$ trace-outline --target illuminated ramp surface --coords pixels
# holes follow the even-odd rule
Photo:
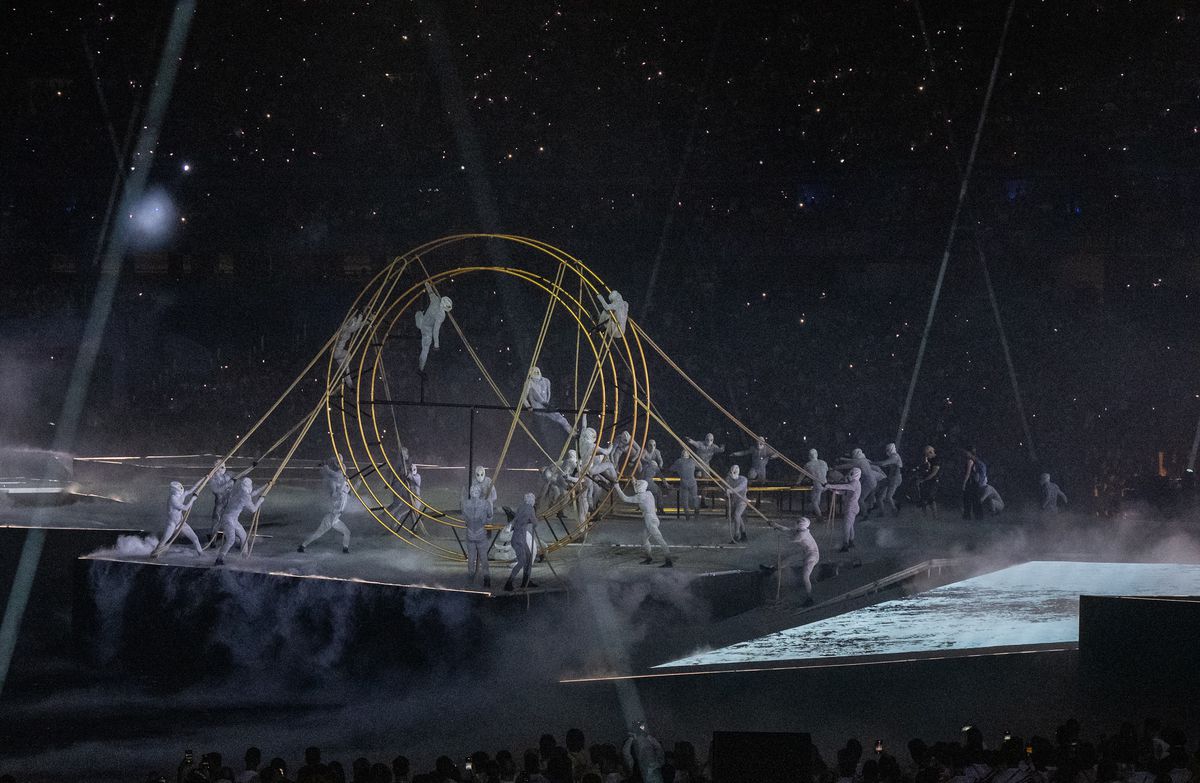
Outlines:
[[[658,671],[688,667],[748,668],[864,662],[1046,649],[1069,649],[1078,645],[1079,595],[1150,595],[1161,596],[1200,595],[1200,565],[1051,562],[1033,561],[757,638],[655,666]]]

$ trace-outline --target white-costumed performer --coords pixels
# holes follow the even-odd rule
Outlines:
[[[440,350],[440,330],[448,312],[453,309],[453,301],[448,296],[439,296],[427,281],[424,287],[430,300],[427,310],[415,312],[415,321],[421,336],[421,351],[419,359],[419,372],[423,373],[428,358],[430,347],[436,350]]]
[[[177,531],[193,545],[197,554],[202,554],[203,550],[196,534],[189,524],[183,521],[183,517],[192,507],[197,497],[196,493],[203,480],[186,490],[180,482],[174,480],[170,484],[170,490],[168,520],[161,538],[161,542],[168,542]]]
[[[223,512],[220,523],[220,529],[224,539],[214,565],[219,566],[224,565],[224,558],[235,544],[239,546],[244,545],[248,534],[238,519],[243,510],[248,508],[252,512],[258,512],[263,502],[262,495],[270,484],[254,489],[251,479],[246,476],[231,492]]]
[[[551,398],[551,381],[543,376],[539,367],[532,367],[530,374],[524,404],[536,415],[541,416],[560,426],[569,436],[572,431],[572,425],[560,412],[548,410]]]
[[[535,509],[536,497],[531,493],[526,493],[521,504],[509,525],[511,529],[511,544],[516,556],[516,561],[504,586],[504,590],[511,592],[514,588],[514,581],[519,573],[523,574],[521,584],[522,588],[535,587],[539,585],[530,581],[530,574],[537,548],[534,528],[537,520]]]
[[[653,496],[648,490],[648,483],[643,480],[636,480],[633,484],[634,495],[630,496],[625,494],[618,485],[614,485],[613,490],[622,501],[638,506],[642,513],[645,530],[643,540],[646,556],[641,564],[653,564],[653,556],[652,545],[657,544],[663,549],[664,561],[660,567],[672,567],[673,563],[668,545],[663,537],[659,528],[659,521]]]
[[[794,527],[788,527],[772,521],[771,526],[778,530],[792,535],[792,543],[798,546],[798,550],[784,558],[781,565],[793,567],[799,565],[802,569],[802,580],[806,593],[806,599],[802,606],[812,606],[814,602],[812,589],[811,576],[820,559],[819,548],[815,539],[810,532],[811,521],[806,517],[801,517]],[[759,566],[769,572],[773,572],[774,568],[766,566]]]
[[[341,520],[341,515],[345,509],[351,489],[350,483],[340,471],[335,471],[326,464],[321,466],[326,474],[326,486],[327,510],[316,529],[298,547],[297,551],[303,553],[309,546],[332,529],[342,533],[343,553],[349,553],[349,545],[351,536],[349,528]]]
[[[826,484],[825,489],[844,496],[844,544],[838,551],[845,552],[854,547],[855,529],[855,522],[860,509],[859,502],[863,489],[861,482],[862,472],[858,467],[852,467],[849,472],[848,480],[843,483],[832,483]]]
[[[744,515],[748,502],[748,478],[741,475],[739,465],[733,464],[725,480],[728,487],[726,491],[731,525],[731,543],[744,542],[747,538],[744,520]]]

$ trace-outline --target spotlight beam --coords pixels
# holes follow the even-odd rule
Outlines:
[[[159,136],[195,11],[195,0],[177,0],[143,123],[132,160],[137,161],[125,181],[111,241],[104,255],[97,287],[67,390],[53,447],[55,451],[70,451],[74,444],[83,408],[115,295],[126,250],[130,240],[130,226],[127,217],[141,201],[153,162]],[[43,527],[35,527],[27,532],[0,628],[0,695],[2,695],[46,535]],[[48,514],[47,510],[39,510],[34,521]]]

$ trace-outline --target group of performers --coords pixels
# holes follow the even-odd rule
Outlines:
[[[214,564],[223,565],[225,557],[234,545],[242,546],[247,538],[247,533],[240,521],[241,513],[246,509],[256,513],[261,506],[266,486],[255,488],[250,478],[244,477],[239,481],[229,475],[224,463],[219,462],[215,467],[209,480],[209,487],[215,497],[208,537],[210,543],[220,534],[223,538]],[[162,539],[165,543],[180,534],[192,545],[199,555],[204,552],[197,535],[185,517],[192,507],[203,480],[189,489],[185,489],[179,481],[171,482],[170,487],[168,518]]]
[[[760,436],[751,448],[727,453],[731,462],[724,476],[714,471],[713,460],[727,451],[709,432],[701,439],[688,438],[678,457],[669,466],[653,438],[641,446],[624,430],[605,447],[597,442],[597,430],[569,419],[551,406],[551,382],[538,367],[530,368],[520,405],[534,416],[562,429],[573,447],[557,463],[543,467],[541,493],[525,493],[515,510],[503,507],[508,522],[495,542],[487,535],[496,517],[497,492],[484,467],[476,467],[460,500],[469,581],[491,588],[489,554],[500,541],[501,557],[515,560],[504,589],[535,586],[529,578],[539,547],[536,533],[537,505],[545,501],[562,520],[570,496],[579,522],[590,519],[609,490],[614,498],[639,509],[643,525],[644,564],[675,565],[657,517],[662,500],[662,479],[669,474],[678,478],[679,505],[685,520],[700,516],[699,477],[714,478],[726,494],[731,544],[747,541],[746,518],[751,482],[765,482],[769,464],[781,455]],[[901,482],[902,461],[890,443],[882,460],[870,461],[856,448],[847,462],[832,469],[812,450],[803,471],[812,487],[813,507],[819,515],[824,499],[836,493],[844,499],[844,552],[854,547],[855,519],[876,504],[896,512],[895,493]],[[208,540],[214,547],[220,538],[216,564],[221,565],[232,546],[245,544],[247,533],[240,520],[243,511],[258,512],[269,484],[256,487],[249,477],[233,477],[220,462],[208,478],[214,502]],[[350,552],[351,531],[341,519],[351,493],[362,483],[362,477],[349,478],[338,461],[329,460],[319,465],[322,518],[314,531],[296,547],[301,554],[331,530],[341,533],[343,553]],[[400,526],[425,536],[421,474],[404,448],[399,459],[403,480],[387,510]],[[431,351],[439,349],[441,328],[454,304],[427,282],[428,307],[414,315],[421,346],[416,370],[423,375]],[[185,520],[203,481],[188,489],[173,481],[164,542],[180,534],[199,552],[203,551],[199,537]],[[353,387],[349,364],[356,339],[372,317],[356,312],[346,319],[332,343],[332,359],[344,387]],[[627,329],[629,305],[617,290],[598,297],[597,328],[609,341],[619,339]],[[792,535],[804,563],[804,585],[811,595],[809,576],[820,556],[805,517],[793,526],[771,525]],[[745,474],[736,458],[748,458]]]
[[[677,458],[669,464],[653,438],[640,445],[624,430],[604,447],[585,416],[573,422],[552,406],[552,382],[534,365],[527,376],[520,405],[534,417],[562,430],[571,446],[556,463],[542,466],[540,492],[525,492],[515,509],[500,506],[508,522],[495,537],[498,493],[484,466],[474,466],[460,502],[468,583],[491,587],[489,557],[514,562],[503,589],[538,587],[529,579],[540,548],[536,528],[540,508],[562,521],[570,505],[581,524],[601,511],[600,505],[607,496],[638,508],[642,522],[643,564],[675,565],[658,516],[668,475],[677,478],[678,507],[686,521],[700,516],[699,479],[710,479],[725,493],[730,545],[747,541],[746,515],[752,483],[766,483],[770,463],[783,456],[761,436],[747,449],[727,452],[710,431],[701,439],[683,438]],[[873,461],[858,447],[832,468],[813,448],[800,470],[801,482],[809,487],[814,519],[834,514],[836,497],[841,499],[843,554],[855,548],[855,523],[876,509],[896,516],[904,466],[895,444],[886,444],[882,458]],[[232,476],[220,461],[206,478],[214,499],[207,543],[217,549],[215,564],[221,566],[231,548],[246,544],[247,532],[240,520],[243,511],[258,512],[270,484],[255,487],[249,476]],[[323,514],[316,529],[296,547],[301,554],[331,530],[341,533],[343,553],[350,553],[351,531],[341,519],[353,490],[357,495],[363,476],[349,477],[338,459],[320,463],[319,493]],[[426,536],[422,476],[403,446],[398,454],[400,482],[389,505],[372,511],[386,511],[395,521],[395,532],[408,527],[414,535]],[[413,316],[421,344],[416,371],[423,376],[431,352],[440,349],[440,331],[454,304],[426,281],[427,307]],[[769,526],[789,535],[794,546],[785,562],[799,572],[809,606],[812,602],[811,576],[821,556],[807,516],[788,526],[768,519]],[[172,481],[164,543],[181,536],[201,555],[205,549],[187,519],[204,479],[189,488]],[[331,342],[338,387],[354,387],[350,364],[362,331],[374,317],[357,311],[347,318]],[[596,327],[608,344],[624,336],[628,324],[629,304],[616,290],[597,296]],[[977,455],[969,449],[963,504],[986,505],[991,492],[993,512],[1004,507]],[[916,504],[937,516],[936,490],[941,468],[933,446],[925,446],[916,481]],[[1067,499],[1046,473],[1040,479],[1043,512],[1055,512]],[[713,466],[718,457],[730,459],[723,473]],[[748,463],[744,473],[739,457]]]
[[[561,517],[573,489],[576,518],[586,521],[609,489],[617,500],[637,507],[643,522],[644,564],[654,564],[656,547],[661,555],[660,567],[674,566],[669,546],[661,533],[658,511],[663,497],[659,479],[665,474],[677,475],[681,508],[686,519],[699,516],[698,478],[704,475],[716,476],[711,461],[727,450],[709,433],[702,439],[685,439],[689,445],[669,467],[653,438],[640,447],[625,430],[606,446],[598,445],[596,430],[584,426],[575,449],[568,450],[560,463],[543,468],[541,492],[526,492],[515,510],[504,508],[508,523],[500,535],[502,557],[515,561],[504,589],[531,588],[530,573],[539,548],[536,532],[538,502],[546,501]],[[833,493],[843,496],[845,552],[854,546],[855,521],[871,495],[877,495],[882,506],[893,508],[902,461],[890,443],[882,460],[870,462],[858,448],[835,471],[844,471],[844,479],[837,482],[826,462],[812,449],[805,470],[812,483],[813,508],[820,514],[824,499]],[[247,534],[240,520],[243,511],[259,511],[266,485],[255,488],[250,478],[231,476],[223,463],[217,463],[207,484],[214,498],[208,540],[221,539],[215,564],[220,566],[232,547],[244,544]],[[496,515],[497,491],[484,466],[476,466],[461,501],[469,584],[481,579],[484,588],[491,588],[489,553],[495,546],[488,534]],[[734,461],[722,479],[727,500],[731,544],[747,540],[745,517],[751,481],[766,481],[768,464],[779,454],[760,437],[752,448],[729,453],[729,457],[749,457],[750,467],[745,475]],[[361,476],[351,481],[336,461],[328,460],[319,465],[323,515],[315,530],[297,546],[301,553],[331,530],[341,533],[343,553],[350,552],[351,531],[341,519],[352,490],[361,485]],[[415,533],[423,523],[422,478],[406,449],[401,449],[399,462],[406,479],[387,509],[402,527],[411,524]],[[193,506],[201,481],[189,488],[172,481],[164,541],[180,533],[199,554],[203,551],[199,537],[184,518]],[[792,534],[802,556],[805,588],[811,593],[809,577],[820,556],[806,517],[793,527],[773,526]],[[546,382],[530,386],[527,407],[538,413],[549,403],[548,382],[535,367],[530,379]]]

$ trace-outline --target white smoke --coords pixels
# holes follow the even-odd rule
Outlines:
[[[120,535],[117,539],[116,543],[112,550],[113,554],[125,556],[149,556],[158,545],[159,541],[156,536]]]

